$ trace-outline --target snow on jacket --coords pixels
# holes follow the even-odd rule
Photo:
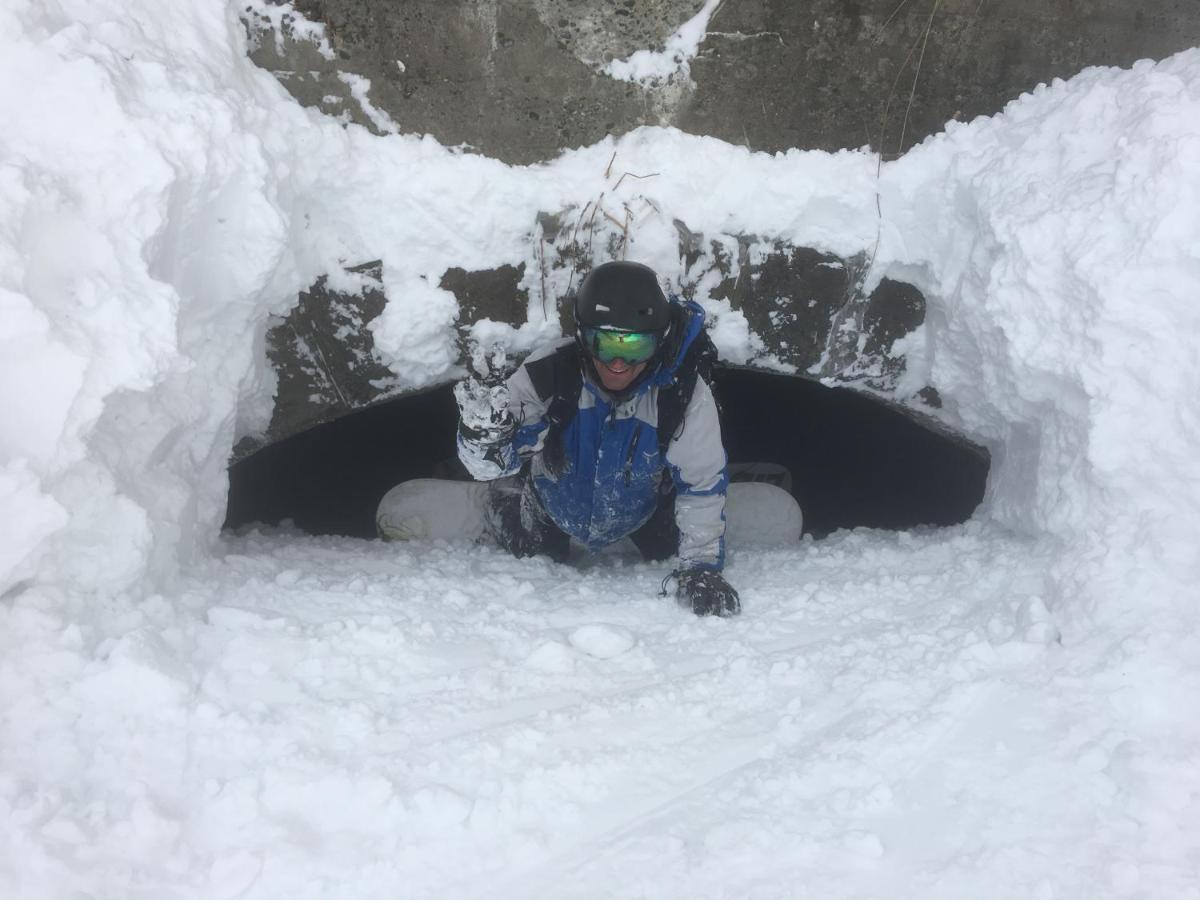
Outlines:
[[[554,347],[532,355],[508,380],[510,410],[518,425],[510,448],[500,455],[507,463],[503,470],[486,473],[483,478],[517,474],[525,460],[530,460],[534,487],[546,511],[560,529],[594,550],[630,535],[650,518],[658,502],[664,469],[670,473],[676,491],[675,517],[680,533],[679,555],[683,566],[721,570],[724,563],[725,502],[728,479],[716,404],[709,385],[699,377],[679,430],[668,443],[664,460],[657,432],[659,391],[672,382],[685,352],[703,328],[704,312],[697,304],[688,301],[684,335],[672,360],[663,363],[628,397],[615,399],[585,370],[576,413],[563,431],[567,467],[556,479],[544,463],[541,452],[547,431],[549,398],[539,397],[526,367],[556,352]],[[459,455],[468,468],[481,454],[460,436]]]

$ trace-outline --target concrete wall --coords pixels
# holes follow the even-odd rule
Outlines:
[[[329,62],[302,45],[291,45],[283,58],[265,41],[255,60],[276,72],[301,102],[351,116],[370,127],[335,74],[348,71],[371,78],[371,97],[406,131],[429,133],[447,145],[467,144],[507,162],[527,163],[646,124],[669,125],[761,150],[854,148],[867,145],[893,156],[941,128],[947,120],[989,114],[1041,82],[1072,75],[1088,65],[1127,65],[1142,57],[1161,58],[1200,42],[1200,3],[1187,0],[724,0],[709,22],[709,31],[687,78],[647,88],[601,75],[603,63],[660,43],[703,6],[703,0],[299,0],[295,6],[325,24],[338,58]]]

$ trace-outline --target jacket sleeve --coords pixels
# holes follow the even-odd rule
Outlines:
[[[485,481],[517,474],[525,460],[541,449],[548,423],[545,418],[547,404],[540,400],[524,364],[507,380],[508,396],[508,409],[514,420],[514,429],[509,436],[498,442],[460,427],[457,440],[458,457],[474,479]]]
[[[728,482],[726,453],[722,441],[717,406],[709,385],[702,378],[698,378],[680,430],[668,444],[666,460],[676,487],[675,516],[680,535],[679,555],[682,569],[696,568],[720,571],[724,565],[725,505]]]
[[[514,417],[516,428],[513,443],[518,459],[517,469],[526,460],[541,451],[549,423],[547,417],[549,398],[542,400],[533,384],[526,365],[522,365],[509,379],[510,397],[510,411]]]

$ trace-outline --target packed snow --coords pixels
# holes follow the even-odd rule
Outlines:
[[[710,20],[724,0],[706,0],[702,8],[665,40],[662,48],[638,50],[626,59],[610,61],[604,68],[604,73],[617,80],[640,83],[648,88],[659,85],[674,77],[686,78],[690,72],[690,60],[695,58],[706,36]]]
[[[1101,897],[1200,898],[1200,475],[1200,355],[1200,50],[1042,86],[993,117],[957,124],[882,168],[868,152],[763,154],[667,129],[642,129],[531,167],[513,167],[406,133],[377,136],[301,108],[248,58],[241,4],[123,0],[7,0],[0,10],[0,581],[0,887],[3,897]],[[263,348],[266,323],[320,276],[380,258],[388,307],[375,333],[399,384],[416,389],[458,378],[452,298],[437,286],[446,268],[481,269],[528,259],[538,212],[578,207],[603,193],[663,211],[639,221],[629,255],[681,280],[674,217],[700,233],[751,233],[848,255],[879,245],[869,277],[912,281],[929,300],[927,325],[905,340],[909,374],[896,399],[935,386],[944,424],[990,447],[993,463],[985,503],[963,527],[898,534],[856,531],[782,550],[731,546],[727,575],[743,596],[740,619],[699,620],[658,595],[664,570],[614,552],[566,564],[506,559],[489,546],[317,539],[279,529],[222,537],[227,461],[236,437],[265,428],[275,387]],[[698,286],[723,354],[753,363],[761,351],[746,319]],[[486,326],[520,350],[552,337],[555,312],[532,302],[527,327]]]

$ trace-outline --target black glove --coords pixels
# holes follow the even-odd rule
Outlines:
[[[674,574],[677,584],[676,597],[680,605],[690,608],[697,616],[715,615],[725,617],[738,615],[741,610],[739,595],[718,572],[700,569],[678,570]]]

